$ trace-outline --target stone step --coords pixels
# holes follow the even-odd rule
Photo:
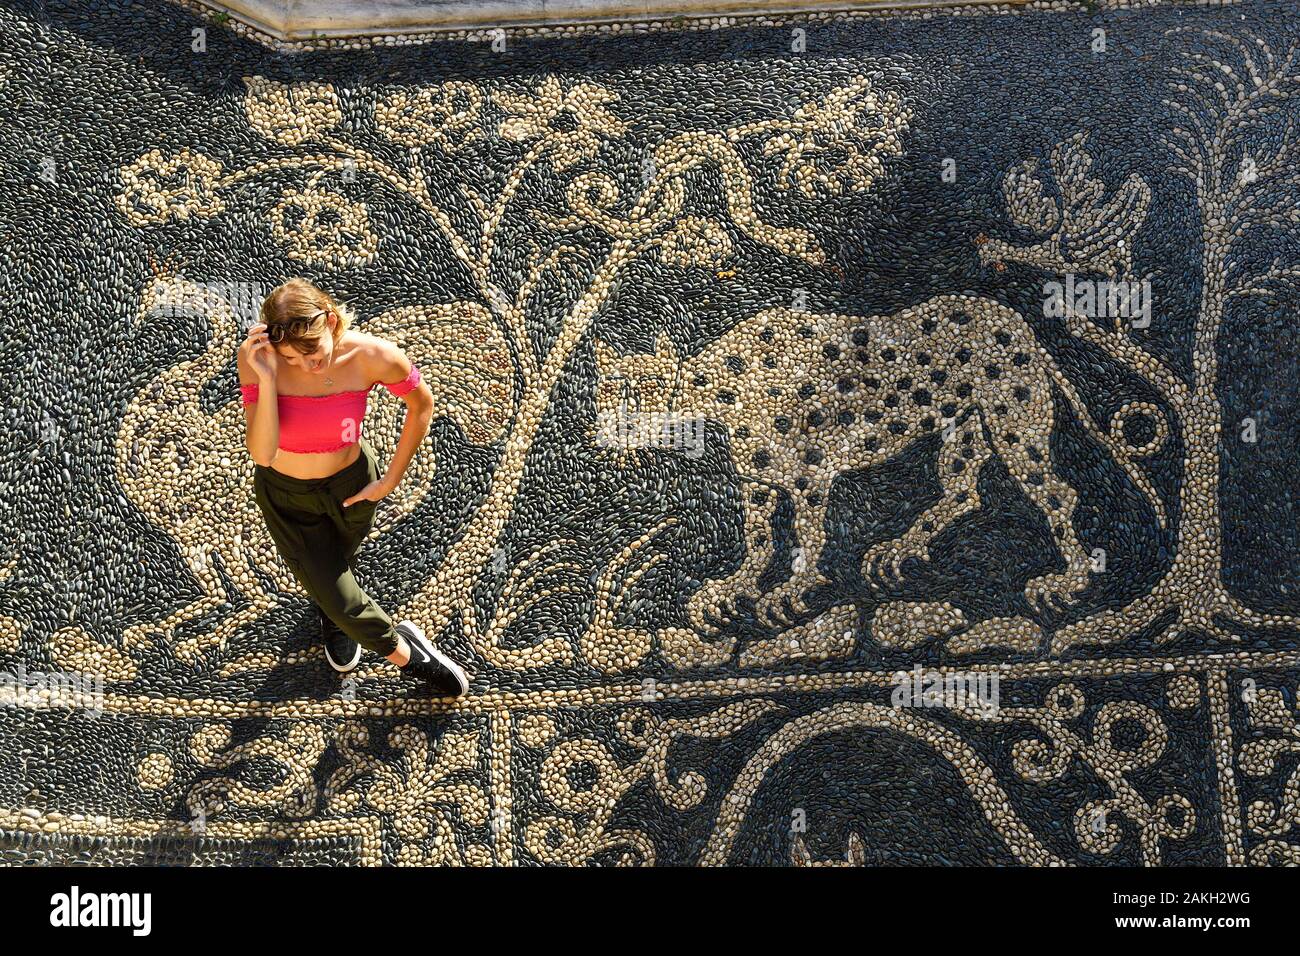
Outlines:
[[[565,0],[197,0],[202,7],[229,14],[233,18],[276,39],[287,42],[359,36],[400,36],[433,32],[479,30],[497,28],[667,20],[682,17],[692,20],[721,20],[760,15],[820,14],[856,10],[953,6],[940,0],[845,0],[803,3],[786,0]],[[965,0],[967,6],[993,6],[995,0]]]

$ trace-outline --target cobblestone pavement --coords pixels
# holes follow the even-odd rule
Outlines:
[[[614,37],[591,32],[284,55],[172,3],[99,1],[0,7],[0,366],[8,423],[0,449],[0,855],[8,862],[421,864],[1275,864],[1300,862],[1300,531],[1297,515],[1300,33],[1295,3],[1050,7],[760,23]],[[471,672],[467,698],[429,699],[373,654],[343,678],[325,663],[313,607],[272,544],[254,499],[234,355],[266,292],[294,275],[311,279],[419,365],[436,401],[434,422],[398,489],[381,501],[356,574],[394,620],[413,620]],[[378,388],[364,426],[382,461],[395,450],[406,406]]]

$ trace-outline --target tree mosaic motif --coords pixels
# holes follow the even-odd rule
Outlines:
[[[1092,344],[1148,382],[1177,416],[1185,449],[1185,470],[1180,488],[1178,538],[1172,565],[1152,592],[1122,610],[1099,614],[1060,629],[1052,638],[1057,653],[1079,644],[1122,641],[1173,609],[1178,612],[1157,640],[1171,641],[1190,628],[1229,640],[1237,639],[1236,627],[1295,628],[1300,622],[1295,616],[1259,613],[1230,596],[1222,581],[1222,521],[1220,507],[1221,442],[1234,423],[1225,422],[1218,396],[1218,336],[1226,307],[1247,296],[1266,296],[1276,308],[1277,284],[1300,279],[1300,269],[1276,261],[1262,273],[1238,267],[1233,252],[1256,230],[1288,230],[1299,221],[1291,192],[1300,181],[1290,99],[1300,87],[1295,47],[1281,57],[1259,38],[1204,31],[1200,35],[1209,52],[1190,52],[1187,65],[1173,68],[1169,104],[1181,121],[1161,138],[1175,160],[1168,172],[1187,179],[1194,189],[1201,226],[1201,301],[1193,336],[1192,381],[1187,380],[1119,328],[1106,328],[1078,315],[1069,316],[1070,333]],[[1147,205],[1145,184],[1132,177],[1110,205],[1097,208],[1103,184],[1086,176],[1091,160],[1080,147],[1081,137],[1068,149],[1054,152],[1052,165],[1062,199],[1060,207],[1043,197],[1042,183],[1022,166],[1009,172],[1003,189],[1015,223],[1051,237],[1025,249],[991,242],[980,248],[985,259],[1021,262],[1042,269],[1125,276],[1131,271],[1131,240]],[[1279,112],[1286,126],[1271,135],[1264,125]],[[1262,133],[1266,138],[1262,150],[1252,144]],[[1117,412],[1117,428],[1126,416]]]

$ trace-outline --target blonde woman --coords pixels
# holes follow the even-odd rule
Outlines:
[[[238,373],[245,411],[247,449],[255,462],[254,495],[277,549],[319,609],[326,656],[333,669],[344,673],[356,668],[363,646],[397,665],[403,675],[423,679],[443,696],[461,696],[469,692],[465,670],[441,652],[412,621],[394,622],[360,587],[353,573],[354,562],[373,523],[378,501],[398,486],[421,441],[428,435],[434,400],[418,369],[395,344],[352,328],[352,317],[344,306],[310,282],[296,277],[273,290],[261,305],[261,322],[253,326],[238,351]],[[381,473],[371,444],[360,434],[369,392],[379,383],[407,403],[404,427],[392,459]]]

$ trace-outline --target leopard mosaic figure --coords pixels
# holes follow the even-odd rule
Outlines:
[[[744,488],[746,553],[740,567],[725,578],[708,580],[687,602],[693,627],[708,632],[730,613],[738,596],[753,597],[760,620],[789,627],[788,601],[795,615],[808,612],[802,595],[821,580],[816,566],[826,539],[824,524],[830,487],[837,474],[883,463],[934,432],[942,432],[938,465],[942,495],[901,537],[868,548],[862,563],[863,576],[878,581],[900,577],[900,565],[908,556],[928,561],[930,541],[945,528],[980,506],[976,480],[983,464],[996,453],[1027,496],[1047,518],[1066,569],[1030,579],[1024,593],[1034,607],[1068,607],[1089,584],[1089,557],[1078,540],[1072,520],[1079,496],[1053,469],[1049,448],[1055,416],[1054,384],[1089,433],[1105,446],[1150,502],[1162,528],[1167,520],[1163,503],[1121,437],[1098,428],[1075,388],[1017,311],[991,299],[972,295],[940,295],[890,315],[865,317],[770,308],[732,328],[695,357],[682,359],[661,335],[652,356],[620,356],[603,343],[596,342],[598,412],[631,405],[641,411],[692,413],[719,421],[728,432],[732,456]],[[793,497],[798,547],[791,578],[761,596],[755,584],[772,558],[771,519],[783,489]]]

